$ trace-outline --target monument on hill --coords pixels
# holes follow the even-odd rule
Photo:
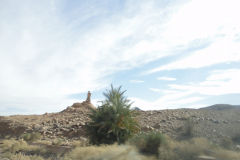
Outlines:
[[[79,102],[74,103],[71,107],[74,108],[89,108],[96,109],[96,108],[91,102],[91,93],[92,92],[88,91],[86,100],[81,103]]]
[[[87,98],[85,102],[90,103],[91,103],[91,93],[92,92],[88,91],[87,96]]]

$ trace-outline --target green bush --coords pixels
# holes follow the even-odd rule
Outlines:
[[[36,132],[32,132],[34,133],[28,133],[24,134],[21,136],[25,141],[30,142],[31,142],[41,139],[41,134]]]
[[[232,137],[232,141],[236,144],[240,144],[240,134],[237,134]]]
[[[152,132],[148,133],[142,133],[136,136],[131,139],[130,139],[129,143],[135,145],[141,153],[146,154],[154,155],[158,156],[159,154],[159,148],[164,145],[166,144],[166,140],[164,135],[158,132]]]
[[[132,136],[139,131],[139,126],[136,119],[136,112],[131,110],[130,109],[131,104],[129,100],[124,96],[125,91],[121,91],[121,87],[115,88],[111,85],[111,89],[104,93],[103,94],[106,98],[103,102],[102,100],[102,105],[97,108],[96,110],[92,110],[92,113],[89,115],[91,119],[91,122],[87,124],[87,132],[89,136],[90,143],[98,145],[101,144],[112,144],[116,142],[119,144],[124,143],[128,138]]]
[[[228,137],[224,137],[221,139],[221,143],[220,143],[223,148],[228,149],[232,149],[234,145],[232,139]]]
[[[183,136],[186,138],[192,138],[194,135],[194,123],[192,119],[188,118],[186,121],[184,128],[184,131]]]

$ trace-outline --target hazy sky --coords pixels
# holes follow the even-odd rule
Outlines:
[[[239,18],[240,12],[240,0],[119,0],[4,0],[0,0],[0,115],[54,112],[60,111],[75,102],[85,99],[87,90],[91,90],[94,104],[98,101],[103,99],[102,92],[109,88],[111,83],[115,86],[122,85],[123,89],[127,90],[126,95],[133,101],[134,105],[146,110],[173,108],[196,108],[218,103],[240,104],[240,22]]]

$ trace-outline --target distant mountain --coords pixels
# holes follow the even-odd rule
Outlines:
[[[212,110],[220,110],[235,109],[240,109],[240,105],[236,105],[224,104],[216,104],[214,105],[202,108],[200,109],[207,110],[205,109]]]
[[[137,107],[133,107],[132,110],[142,111],[141,110],[141,109]]]

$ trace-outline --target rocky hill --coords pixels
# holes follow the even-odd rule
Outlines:
[[[68,107],[64,110],[58,113],[46,113],[42,115],[18,115],[12,116],[0,117],[0,134],[2,138],[7,135],[14,136],[18,136],[24,133],[37,132],[41,133],[42,135],[50,138],[63,137],[70,138],[84,136],[84,129],[85,124],[89,119],[88,115],[90,111],[94,106],[90,103],[75,103],[71,106]]]
[[[240,108],[236,109],[237,108],[230,108],[225,110],[213,109],[210,110],[206,109],[182,109],[172,110],[150,111],[141,111],[141,116],[140,122],[143,127],[143,130],[158,130],[171,136],[175,138],[182,138],[186,129],[187,125],[192,125],[193,129],[193,136],[203,137],[207,138],[215,142],[220,143],[221,139],[234,137],[240,134]]]
[[[147,111],[135,110],[139,113],[138,118],[142,131],[159,131],[168,135],[174,138],[183,138],[186,129],[186,125],[191,124],[193,128],[193,132],[194,136],[205,137],[215,142],[220,143],[220,140],[226,137],[230,138],[240,134],[240,107],[232,107],[226,108],[226,104],[222,109],[222,105],[218,106],[214,105],[203,109],[186,109],[164,110],[159,110]],[[0,135],[2,138],[6,136],[19,136],[24,133],[39,132],[45,137],[52,138],[56,138],[58,137],[68,139],[73,139],[86,138],[87,136],[84,128],[86,123],[90,121],[88,114],[95,108],[90,102],[85,101],[81,103],[74,103],[73,105],[58,113],[46,113],[42,115],[20,115],[0,117]]]
[[[236,105],[222,104],[217,104],[207,107],[201,109],[207,110],[205,109],[212,110],[223,110],[236,109],[240,109],[240,105]]]

